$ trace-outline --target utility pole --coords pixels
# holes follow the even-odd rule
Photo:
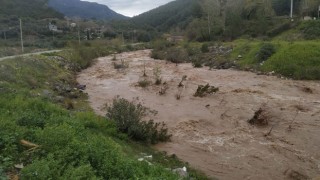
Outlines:
[[[290,11],[290,18],[293,19],[293,0],[291,0],[291,4],[290,8],[291,6]]]
[[[320,6],[319,4],[318,13],[318,21],[320,17]]]
[[[21,44],[22,52],[24,52],[23,38],[22,27],[22,21],[23,20],[19,19],[20,25],[20,30]]]
[[[80,28],[78,28],[78,36],[79,46],[81,43],[80,32]]]
[[[134,43],[135,35],[136,30],[133,30],[132,39],[132,45]]]
[[[125,44],[124,37],[124,33],[122,31],[122,44],[124,45]]]
[[[219,0],[220,12],[220,16],[222,20],[223,29],[223,33],[225,31],[226,19],[226,7],[228,0]]]
[[[210,41],[211,39],[211,31],[210,20],[210,16],[208,11],[208,30]]]

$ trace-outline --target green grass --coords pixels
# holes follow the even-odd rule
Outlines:
[[[23,179],[56,179],[60,178],[73,179],[79,177],[86,178],[101,178],[105,179],[118,178],[122,179],[139,178],[146,179],[154,177],[163,177],[176,180],[177,176],[165,170],[159,165],[149,166],[144,162],[138,162],[135,158],[125,154],[121,145],[113,140],[125,137],[124,135],[118,135],[113,123],[97,116],[90,112],[86,112],[72,113],[60,107],[40,98],[29,98],[18,95],[0,95],[0,107],[1,116],[0,126],[1,150],[0,163],[3,168],[10,172],[14,164],[22,163],[26,166],[22,171],[21,175]],[[30,152],[18,142],[21,140],[26,140],[41,146]]]
[[[74,47],[70,50],[58,53],[12,59],[0,62],[0,172],[0,179],[7,173],[15,173],[14,165],[23,163],[24,167],[21,172],[21,179],[179,179],[179,176],[164,168],[175,168],[185,164],[175,157],[170,157],[163,154],[156,156],[156,152],[146,145],[133,142],[124,134],[118,132],[114,122],[94,114],[87,102],[87,95],[74,89],[76,83],[75,76],[77,71],[91,64],[95,57],[106,54],[114,49],[87,47]],[[139,153],[155,154],[155,158],[151,161],[152,167],[146,162],[138,162]],[[40,146],[31,150],[19,141],[25,140]],[[206,179],[206,177],[191,169],[190,176],[199,179]],[[71,109],[67,109],[66,102],[73,105]],[[101,51],[107,53],[101,55]],[[89,53],[84,55],[85,51]]]
[[[295,79],[318,80],[320,79],[320,43],[315,41],[303,41],[291,43],[281,47],[276,54],[272,56],[269,60],[265,62],[261,69],[264,71],[274,71],[279,74]]]
[[[243,40],[239,40],[232,42],[235,47],[230,59],[236,60],[239,54],[243,57],[237,60],[237,64],[244,69],[255,69],[260,71],[267,72],[275,71],[275,73],[291,78],[301,80],[320,80],[320,43],[316,41],[302,41],[290,42],[286,41],[274,40],[269,42]],[[265,62],[261,63],[257,57],[258,53],[261,48],[265,43],[271,43],[275,48],[275,53],[269,58]]]
[[[239,65],[244,68],[257,64],[255,57],[260,48],[261,44],[261,42],[245,40],[238,40],[232,43],[234,45],[234,49],[231,55],[231,59],[237,59],[240,54],[242,57],[238,62]]]

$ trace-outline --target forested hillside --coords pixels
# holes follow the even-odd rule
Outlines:
[[[56,10],[61,13],[69,17],[78,17],[86,19],[91,19],[91,18],[104,20],[125,19],[126,19],[126,17],[122,15],[115,12],[108,7],[107,6],[96,3],[89,2],[77,0],[49,0],[49,4],[48,5]]]
[[[270,1],[260,0],[240,0],[236,1],[228,0],[203,0],[202,2],[203,15],[199,18],[193,19],[192,23],[186,28],[188,38],[194,40],[212,40],[221,37],[224,39],[234,39],[245,34],[253,37],[262,36],[275,36],[280,33],[291,28],[296,25],[289,20],[290,10],[290,1],[284,0],[274,0]],[[304,17],[302,16],[315,16],[319,4],[319,0],[301,0],[299,1],[294,1],[293,17],[295,20],[294,22],[298,21]]]
[[[186,27],[194,18],[198,18],[202,16],[202,9],[200,5],[200,1],[196,0],[177,0],[155,9],[137,16],[132,19],[133,23],[137,24],[150,26],[156,28],[161,31],[165,31],[175,26],[175,27],[186,28]]]
[[[215,40],[220,39],[231,40],[244,35],[253,37],[264,36],[273,37],[296,26],[299,20],[306,16],[316,17],[320,0],[295,0],[293,6],[293,18],[296,20],[292,23],[289,17],[290,13],[290,1],[286,0],[216,0],[177,0],[135,17],[128,21],[114,23],[114,27],[121,27],[121,30],[126,29],[141,31],[148,29],[149,35],[151,31],[160,32],[170,32],[175,34],[184,35],[190,40],[203,41]]]
[[[47,0],[0,0],[0,18],[15,17],[26,17],[36,19],[40,19],[57,17],[61,18],[64,16],[47,6]]]

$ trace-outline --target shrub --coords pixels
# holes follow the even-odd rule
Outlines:
[[[187,76],[185,75],[184,75],[178,85],[178,87],[184,87],[183,82],[187,80]]]
[[[121,63],[117,63],[115,62],[113,63],[114,67],[114,69],[125,69],[129,67],[128,63],[124,63],[126,62],[123,60],[121,60]]]
[[[300,28],[301,31],[306,39],[310,40],[320,38],[320,21],[305,21],[307,22],[303,22]]]
[[[134,47],[132,45],[128,44],[127,46],[126,44],[126,49],[129,51],[133,51],[134,49]]]
[[[155,80],[155,85],[161,85],[162,81],[161,74],[161,68],[158,66],[154,68],[153,71],[154,76]]]
[[[2,170],[0,165],[0,180],[7,180],[7,177],[3,171],[3,168]]]
[[[198,68],[204,67],[202,65],[202,62],[198,59],[193,59],[192,62],[193,67]]]
[[[46,123],[43,117],[39,117],[34,115],[35,114],[29,114],[25,113],[27,114],[21,116],[21,117],[17,119],[17,125],[22,126],[33,127],[37,127],[44,128],[44,127]]]
[[[167,53],[166,59],[169,61],[170,61],[174,63],[182,63],[188,61],[188,55],[185,49],[179,48],[170,48]]]
[[[215,86],[211,86],[208,84],[206,85],[199,85],[195,94],[193,95],[196,97],[203,97],[209,94],[211,94],[215,93],[219,91],[219,88],[213,87]]]
[[[201,52],[204,53],[205,53],[209,52],[209,48],[208,44],[202,44],[201,48]]]
[[[52,45],[54,46],[52,47],[58,48],[62,48],[66,46],[67,45],[66,41],[60,41],[62,40],[58,41],[56,40],[54,41],[53,41]]]
[[[113,105],[107,108],[107,113],[106,117],[114,120],[119,131],[128,134],[128,136],[135,140],[141,141],[154,144],[158,142],[164,141],[168,141],[170,139],[171,135],[168,134],[168,130],[164,123],[157,123],[152,120],[146,121],[141,120],[147,115],[151,112],[148,109],[140,104],[136,104],[125,99],[117,97],[113,101]]]
[[[264,43],[266,44],[263,44],[257,54],[257,58],[259,62],[261,62],[265,61],[270,57],[276,52],[276,50],[273,44],[269,43]]]
[[[160,77],[158,80],[158,77],[155,81],[155,85],[161,85],[162,83],[162,79]]]
[[[189,46],[185,47],[185,48],[189,56],[193,56],[199,54],[200,53],[199,49],[191,46]]]
[[[145,79],[143,79],[139,81],[138,82],[138,86],[142,87],[143,88],[149,87],[148,86],[152,83],[150,81],[144,78]]]
[[[165,82],[164,82],[161,87],[159,93],[159,95],[165,95],[167,90],[169,89],[169,87],[167,83]]]
[[[165,53],[162,51],[154,49],[153,51],[152,49],[151,58],[157,59],[161,59],[161,60],[165,59]]]
[[[168,41],[164,39],[159,39],[157,40],[156,40],[152,43],[153,49],[160,50],[164,50],[169,47],[173,45]]]
[[[109,54],[109,52],[106,48],[103,48],[97,45],[92,46],[80,45],[76,43],[70,43],[70,50],[67,52],[71,53],[67,55],[66,59],[70,59],[73,62],[79,64],[79,66],[83,69],[89,67],[93,63],[95,58],[107,55]]]

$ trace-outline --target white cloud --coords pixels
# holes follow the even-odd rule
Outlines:
[[[132,17],[133,16],[138,15],[142,13],[157,7],[165,4],[174,0],[82,0],[84,1],[95,2],[106,5],[113,10],[121,14]]]

